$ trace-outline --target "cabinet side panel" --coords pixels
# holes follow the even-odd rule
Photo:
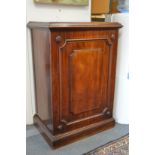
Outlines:
[[[109,81],[109,85],[110,89],[108,90],[109,92],[108,91],[109,99],[109,104],[112,111],[113,109],[114,93],[115,87],[115,83],[116,69],[117,53],[118,37],[118,30],[116,30],[115,33],[115,38],[113,38],[113,43],[111,55],[112,59],[111,57],[110,68],[109,78],[110,76]]]
[[[36,104],[36,112],[44,123],[45,123],[50,130],[52,130],[52,125],[51,120],[52,122],[51,115],[51,106],[50,91],[51,93],[50,84],[51,79],[50,72],[50,51],[49,36],[50,34],[48,29],[32,29],[32,36],[33,52],[33,56],[34,74],[35,86]]]

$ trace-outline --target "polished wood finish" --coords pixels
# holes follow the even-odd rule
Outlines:
[[[115,77],[116,63],[117,49],[118,29],[123,26],[118,23],[41,23],[31,22],[27,25],[31,29],[32,37],[34,70],[36,94],[36,114],[34,117],[34,121],[49,141],[54,148],[58,147],[69,143],[86,136],[94,134],[98,132],[114,126],[114,120],[112,116],[114,95]]]
[[[65,29],[76,28],[74,29],[85,28],[89,29],[92,28],[98,28],[96,29],[103,28],[108,28],[108,29],[112,28],[117,29],[122,27],[122,25],[120,23],[114,22],[113,23],[109,22],[80,22],[82,23],[78,22],[29,22],[28,25],[28,27],[32,29],[33,28],[43,28],[58,29],[62,28]]]
[[[114,119],[112,118],[110,118],[104,121],[102,121],[80,128],[79,129],[64,133],[65,134],[61,134],[55,135],[51,134],[51,131],[46,127],[44,122],[42,121],[38,115],[34,115],[34,122],[35,124],[38,128],[43,137],[45,138],[47,142],[51,147],[55,149],[65,145],[76,141],[81,139],[95,134],[111,128],[114,127],[115,123]]]

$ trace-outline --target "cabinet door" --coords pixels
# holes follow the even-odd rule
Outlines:
[[[113,97],[113,93],[111,93],[111,83],[114,82],[114,77],[111,73],[112,69],[112,66],[115,71],[115,58],[111,58],[115,55],[115,50],[113,50],[113,42],[110,37],[111,35],[115,35],[115,31],[85,31],[77,31],[73,32],[67,31],[69,32],[61,32],[53,33],[52,40],[56,42],[52,52],[55,52],[55,60],[53,57],[53,61],[57,61],[59,89],[59,103],[54,107],[56,111],[56,123],[57,129],[55,130],[60,130],[61,132],[76,129],[80,127],[84,126],[107,119],[112,117],[112,105],[110,102],[110,98]]]

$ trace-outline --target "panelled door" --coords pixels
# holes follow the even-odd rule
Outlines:
[[[98,30],[94,31],[93,30],[89,31],[68,31],[61,31],[53,33],[52,39],[56,44],[53,52],[57,53],[58,66],[59,88],[59,105],[57,115],[59,115],[59,119],[57,119],[57,130],[62,132],[68,130],[72,130],[79,127],[85,126],[92,123],[99,122],[112,117],[111,104],[111,90],[112,84],[114,81],[114,77],[112,73],[112,69],[114,69],[116,60],[115,55],[113,48],[113,40],[115,35],[115,31],[102,31]]]

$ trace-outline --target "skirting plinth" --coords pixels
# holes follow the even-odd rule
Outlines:
[[[34,116],[34,123],[38,128],[43,137],[45,138],[49,145],[53,148],[57,148],[65,145],[76,141],[81,139],[95,134],[101,132],[110,128],[114,127],[115,123],[115,120],[112,118],[89,125],[75,130],[60,134],[56,135],[53,135],[49,129],[45,126],[43,122],[37,114],[35,115]]]

